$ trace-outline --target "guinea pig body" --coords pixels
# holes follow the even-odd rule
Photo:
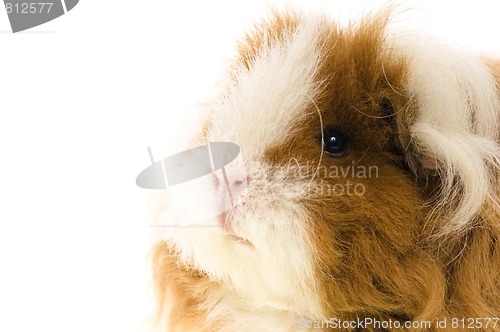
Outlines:
[[[495,331],[494,322],[486,326],[486,319],[500,317],[500,243],[499,168],[500,78],[499,62],[483,59],[458,48],[420,35],[389,30],[387,13],[378,14],[343,29],[324,16],[305,16],[292,12],[274,15],[257,26],[238,46],[239,55],[229,72],[208,120],[195,145],[226,140],[240,145],[246,175],[229,186],[245,180],[247,190],[245,198],[228,212],[215,218],[222,227],[170,229],[154,249],[154,276],[159,302],[159,311],[170,331],[397,331],[435,331],[442,320],[448,324],[441,331],[466,330],[469,319],[482,319],[479,330]],[[156,218],[161,222],[168,214],[160,208]],[[412,327],[404,322],[416,322]]]

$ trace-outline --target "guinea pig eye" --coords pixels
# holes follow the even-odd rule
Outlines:
[[[342,157],[346,155],[348,151],[350,144],[348,137],[340,130],[331,126],[329,126],[324,129],[323,134],[324,149],[330,156],[337,157]]]

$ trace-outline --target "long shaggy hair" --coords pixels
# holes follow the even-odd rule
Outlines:
[[[221,84],[210,118],[193,145],[225,140],[239,145],[245,162],[245,177],[228,184],[247,183],[247,197],[227,213],[215,218],[222,227],[202,228],[169,228],[154,248],[153,262],[159,315],[166,331],[294,331],[304,329],[323,331],[400,331],[445,331],[466,330],[470,326],[483,331],[496,331],[500,326],[485,319],[500,317],[500,63],[427,36],[390,27],[390,13],[383,12],[343,28],[325,16],[278,12],[260,23],[238,44],[239,55],[229,67],[226,81]],[[155,214],[156,223],[173,224],[166,199],[164,195]],[[339,139],[346,141],[340,154],[332,153],[327,144]],[[340,321],[364,321],[369,319],[387,324],[334,325]]]

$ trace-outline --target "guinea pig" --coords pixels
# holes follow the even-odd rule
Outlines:
[[[327,16],[287,11],[273,14],[256,25],[237,45],[238,55],[228,66],[226,80],[219,86],[206,122],[193,139],[193,148],[211,142],[230,142],[239,146],[243,163],[241,172],[226,183],[230,187],[245,186],[244,197],[227,211],[215,217],[217,227],[170,227],[153,247],[153,267],[159,319],[164,323],[164,331],[403,331],[499,330],[500,309],[500,61],[478,55],[436,38],[391,26],[390,11],[378,12],[342,27]],[[162,195],[154,216],[159,223],[170,223],[168,196]]]

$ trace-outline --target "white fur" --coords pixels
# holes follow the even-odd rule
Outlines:
[[[303,23],[296,32],[288,34],[284,41],[273,43],[261,52],[249,70],[243,67],[237,69],[236,82],[229,86],[223,101],[215,106],[207,141],[228,141],[240,145],[244,161],[251,162],[246,165],[246,171],[251,179],[244,204],[231,211],[233,227],[237,235],[250,241],[252,246],[234,242],[218,227],[202,228],[166,229],[165,238],[181,251],[182,259],[195,267],[204,271],[224,285],[223,294],[211,294],[217,298],[208,298],[206,306],[211,309],[208,317],[238,317],[235,321],[228,324],[227,331],[267,331],[290,330],[296,324],[299,312],[317,319],[323,315],[313,280],[314,248],[308,233],[308,216],[299,200],[305,184],[299,181],[283,190],[283,183],[289,183],[286,172],[277,171],[266,164],[262,157],[267,150],[283,142],[283,135],[293,135],[295,128],[299,129],[301,122],[318,91],[315,79],[319,57],[316,47],[319,26],[312,20]],[[164,223],[171,224],[169,212],[160,208],[159,220],[164,218]],[[274,175],[270,181],[266,176],[270,174]]]
[[[424,36],[412,34],[400,34],[390,38],[390,49],[396,53],[405,57],[408,65],[408,76],[407,89],[414,97],[418,106],[418,113],[415,121],[411,126],[412,142],[423,157],[435,165],[444,180],[444,186],[437,204],[439,210],[450,220],[444,233],[463,230],[472,225],[475,217],[498,185],[495,172],[500,166],[500,149],[497,142],[499,127],[500,103],[493,76],[485,65],[477,56],[455,46]],[[454,207],[449,203],[458,201],[459,205]]]
[[[295,130],[299,130],[301,121],[307,114],[305,109],[316,96],[319,85],[315,80],[315,76],[318,66],[319,55],[316,49],[317,38],[319,29],[317,22],[309,20],[295,33],[290,35],[285,41],[276,42],[270,47],[263,50],[248,71],[242,64],[237,70],[236,81],[228,85],[226,93],[228,98],[216,106],[213,115],[214,121],[208,139],[209,141],[226,140],[240,144],[246,160],[259,160],[264,152],[283,141],[283,135],[293,135]]]

